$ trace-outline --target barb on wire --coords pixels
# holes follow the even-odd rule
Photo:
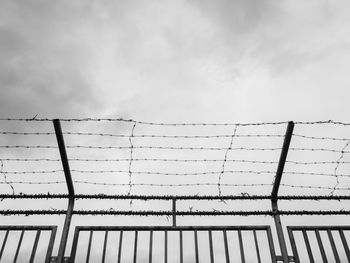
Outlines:
[[[2,159],[0,159],[0,164],[1,162],[0,169],[0,173],[3,174],[4,178],[4,183],[10,186],[12,191],[13,196],[15,194],[15,190],[12,184],[12,183],[7,181],[7,177],[6,172],[3,172],[4,164]]]
[[[336,162],[336,166],[334,170],[334,175],[336,179],[336,182],[334,186],[332,192],[331,190],[330,195],[333,195],[336,190],[337,186],[340,184],[339,177],[340,175],[337,174],[338,169],[340,164],[340,162],[343,158],[344,156],[345,150],[348,146],[350,144],[350,140],[348,140],[346,144],[344,146],[341,151],[341,155],[340,156]]]
[[[222,165],[222,168],[220,174],[219,172],[218,183],[218,193],[220,197],[221,195],[221,181],[223,176],[225,172],[225,166],[228,154],[228,153],[231,149],[233,144],[233,141],[237,131],[238,125],[236,125],[234,129],[234,131],[231,137],[230,143],[228,148],[226,150],[224,158]]]

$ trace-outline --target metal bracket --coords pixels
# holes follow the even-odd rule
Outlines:
[[[295,260],[293,256],[288,256],[289,263],[290,262],[295,262]],[[282,261],[283,263],[283,257],[281,256],[276,256],[276,261]]]
[[[57,263],[57,261],[58,257],[54,256],[50,258],[50,262],[53,263]],[[68,257],[64,257],[63,260],[64,263],[69,263],[70,262],[70,258]]]

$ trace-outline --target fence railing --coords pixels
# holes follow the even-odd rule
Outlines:
[[[110,231],[120,231],[119,252],[122,248],[122,233],[127,230],[135,234],[133,259],[136,259],[137,235],[138,231],[148,231],[150,236],[149,257],[152,258],[152,233],[157,230],[164,233],[164,243],[167,248],[166,231],[178,231],[180,240],[180,247],[182,247],[181,235],[183,231],[192,231],[196,240],[196,231],[208,231],[211,262],[214,262],[212,248],[211,231],[221,231],[223,235],[223,240],[226,262],[230,262],[226,235],[227,231],[236,231],[239,238],[242,230],[253,231],[256,251],[257,261],[260,262],[259,246],[256,237],[256,231],[261,230],[266,231],[272,262],[280,261],[287,262],[295,261],[300,262],[293,232],[302,231],[310,261],[313,262],[313,254],[308,240],[307,231],[316,231],[316,235],[323,261],[327,261],[319,234],[321,230],[327,231],[336,262],[340,262],[333,243],[331,231],[338,230],[347,257],[349,260],[349,250],[343,231],[349,228],[288,227],[290,241],[292,246],[293,258],[288,253],[287,247],[281,220],[281,215],[350,215],[350,210],[281,210],[278,206],[278,200],[350,200],[350,195],[334,195],[335,190],[349,190],[345,187],[339,188],[339,178],[346,175],[337,173],[340,164],[345,163],[343,159],[350,141],[346,138],[317,137],[302,135],[294,135],[298,137],[335,141],[346,141],[345,146],[340,150],[321,148],[293,148],[301,151],[310,150],[317,150],[340,153],[340,157],[335,161],[307,161],[303,162],[289,161],[295,164],[304,165],[332,163],[336,165],[334,174],[329,174],[310,172],[287,172],[285,173],[314,174],[332,176],[337,180],[336,185],[331,187],[315,186],[300,186],[309,189],[327,189],[332,191],[330,195],[279,195],[279,187],[289,185],[281,183],[293,134],[295,122],[288,122],[285,135],[274,135],[278,137],[284,137],[282,148],[257,148],[241,147],[236,149],[269,151],[273,150],[281,150],[279,161],[239,160],[248,163],[268,163],[277,165],[270,195],[251,195],[247,193],[232,195],[222,194],[221,187],[226,185],[221,181],[225,173],[250,173],[255,171],[244,170],[231,171],[225,170],[225,164],[231,160],[227,156],[229,151],[234,149],[232,142],[234,138],[239,136],[249,138],[254,136],[236,134],[237,127],[244,127],[248,125],[280,125],[286,123],[237,124],[192,124],[192,126],[227,126],[231,125],[235,127],[233,134],[228,136],[190,135],[134,135],[135,126],[141,124],[164,126],[180,126],[185,124],[144,123],[131,120],[114,120],[108,119],[104,121],[124,121],[133,124],[131,135],[119,136],[128,138],[131,146],[90,146],[78,148],[94,149],[105,148],[109,149],[118,148],[125,148],[130,149],[130,157],[120,161],[129,161],[128,170],[119,172],[126,172],[129,177],[129,182],[125,184],[130,187],[126,195],[117,194],[75,194],[74,183],[90,183],[86,181],[73,181],[71,172],[62,130],[60,120],[54,119],[53,123],[64,174],[67,187],[69,194],[15,194],[12,184],[17,182],[7,181],[6,175],[12,173],[1,171],[4,175],[4,183],[12,187],[13,194],[1,194],[0,199],[68,199],[68,206],[66,210],[21,210],[9,209],[0,211],[0,215],[66,215],[59,244],[58,255],[53,259],[57,262],[64,262],[68,236],[73,215],[142,215],[168,216],[172,217],[172,227],[76,227],[70,259],[74,263],[79,236],[82,231],[90,231],[89,242],[87,250],[87,263],[90,255],[92,235],[96,231],[104,231],[105,235],[102,257],[102,263],[106,256],[107,237]],[[131,194],[131,189],[135,184],[131,182],[132,174],[138,173],[131,169],[132,163],[138,160],[143,161],[191,162],[211,162],[222,161],[222,169],[219,173],[218,183],[202,183],[202,185],[218,185],[219,195],[137,195]],[[271,234],[270,228],[266,226],[238,227],[229,226],[223,227],[216,226],[206,227],[186,227],[177,225],[177,216],[217,216],[220,215],[244,216],[255,215],[267,215],[273,217],[281,255],[276,255]],[[171,202],[172,209],[168,211],[138,210],[74,210],[74,204],[76,199],[145,200],[165,200]],[[185,211],[177,209],[177,202],[185,200],[218,200],[224,202],[228,200],[271,200],[271,210],[249,210],[205,211],[193,210]],[[132,141],[136,137],[145,138],[204,138],[231,137],[229,148],[213,147],[137,146]],[[201,159],[135,158],[134,150],[138,148],[161,149],[172,150],[176,149],[187,150],[203,149],[208,150],[226,150],[224,159]],[[26,231],[37,230],[37,235],[35,239],[31,258],[34,258],[40,232],[48,229],[37,227],[30,228],[12,227],[2,227],[1,229],[7,231],[1,248],[0,259],[5,247],[9,231],[16,230]],[[119,137],[115,134],[103,133],[67,132],[71,134],[91,136]],[[56,231],[55,227],[48,227],[52,231],[45,263],[51,256],[53,242]],[[2,160],[53,161],[58,160],[47,158],[2,158]],[[211,172],[195,173],[166,173],[148,172],[148,174],[155,174],[185,176],[203,174],[211,174]],[[106,162],[117,161],[112,159],[95,159],[73,158],[74,161],[102,161]],[[244,184],[226,184],[232,186],[267,186],[271,184],[256,183]],[[328,123],[340,125],[350,125],[345,123],[329,122],[308,122],[298,124],[317,124]],[[241,238],[239,239],[240,255],[242,262],[245,262]],[[62,121],[103,121],[102,119],[75,120],[71,119]],[[37,119],[29,120],[17,119],[17,121],[52,121],[47,119]],[[2,132],[2,134],[32,134],[27,132]],[[118,183],[110,183],[96,182],[91,184],[112,185]],[[258,135],[254,137],[275,137],[271,134]],[[19,242],[15,258],[16,258],[22,242],[22,237]],[[195,245],[196,262],[198,262],[198,250]],[[50,135],[54,133],[33,133],[35,134]],[[100,173],[117,172],[113,171],[96,171]],[[179,185],[185,186],[193,184],[184,183]],[[165,263],[168,254],[164,252]],[[158,184],[153,182],[150,186]],[[147,185],[145,182],[139,185]]]

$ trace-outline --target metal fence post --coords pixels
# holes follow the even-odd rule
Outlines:
[[[281,153],[280,157],[273,187],[271,195],[271,202],[274,220],[279,243],[282,256],[282,262],[286,263],[290,262],[287,249],[285,240],[279,212],[278,207],[278,192],[283,173],[284,168],[292,136],[294,127],[294,124],[291,120],[288,124]]]
[[[54,127],[57,141],[60,153],[63,168],[66,182],[68,190],[68,206],[66,214],[60,242],[59,247],[57,259],[57,263],[64,263],[64,255],[66,247],[72,216],[72,214],[74,207],[75,194],[74,189],[73,183],[70,171],[68,159],[67,155],[63,136],[59,119],[54,119],[53,122]]]
[[[176,227],[176,199],[174,196],[172,199],[172,218],[173,226]]]

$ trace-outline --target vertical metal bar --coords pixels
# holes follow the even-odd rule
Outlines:
[[[318,244],[322,258],[324,263],[328,263],[328,262],[324,248],[322,240],[319,233],[319,230],[315,230],[315,233]]]
[[[0,252],[0,260],[1,260],[4,250],[8,237],[9,233],[9,230],[7,230],[4,238],[2,246]]]
[[[212,236],[212,232],[211,230],[207,231],[209,232],[209,240],[210,256],[210,262],[213,263],[214,263],[214,258],[213,245]]]
[[[108,230],[106,230],[105,233],[103,248],[102,261],[102,263],[105,263],[106,252],[106,248],[108,237]]]
[[[51,257],[54,244],[57,231],[57,226],[53,227],[52,226],[49,242],[47,252],[46,254],[45,263],[49,263],[50,261],[50,257]]]
[[[331,230],[328,229],[327,232],[329,239],[333,252],[336,262],[336,263],[340,263],[341,262],[339,256],[338,252],[337,251],[335,243],[332,235]]]
[[[122,262],[121,261],[122,246],[123,234],[123,230],[121,230],[120,233],[119,243],[118,256],[118,263]]]
[[[137,259],[137,250],[138,236],[138,232],[139,231],[135,230],[134,243],[134,249],[133,262],[136,263]]]
[[[90,232],[89,239],[88,247],[87,252],[86,263],[88,263],[90,260],[91,242],[92,244],[93,231],[91,230],[92,231],[88,231]]]
[[[14,261],[12,262],[16,263],[17,261],[18,256],[20,249],[23,238],[24,232],[24,230],[22,230],[21,233],[17,247],[15,254]]]
[[[343,232],[344,231],[340,229],[339,232],[341,240],[345,250],[345,252],[347,256],[349,263],[350,261],[350,253],[349,249],[345,236]]]
[[[57,263],[63,263],[66,246],[72,217],[72,213],[74,208],[74,204],[75,196],[74,187],[70,171],[68,159],[65,146],[63,135],[59,119],[54,119],[53,122],[54,127],[60,154],[66,182],[68,190],[69,199],[68,200],[68,206],[65,219],[60,242],[57,259]]]
[[[226,263],[230,263],[229,253],[228,246],[227,235],[226,230],[223,230],[223,234],[224,242],[225,253]]]
[[[274,220],[277,234],[279,242],[281,252],[284,263],[289,263],[288,253],[285,240],[282,226],[280,216],[278,210],[278,193],[282,177],[285,164],[287,157],[290,144],[294,128],[294,124],[291,120],[288,124],[281,153],[277,169],[274,183],[273,188],[271,194],[271,202]]]
[[[271,231],[270,227],[269,226],[266,230],[266,232],[268,240],[270,251],[271,259],[272,263],[276,263],[277,262],[275,250],[274,244]]]
[[[258,262],[259,263],[261,263],[261,259],[260,254],[258,242],[256,232],[256,230],[253,230],[254,240],[255,245],[256,249],[257,256]]]
[[[79,238],[80,230],[77,226],[75,229],[75,230],[74,234],[72,247],[71,251],[70,260],[73,262],[75,262],[75,259],[77,247]]]
[[[152,263],[152,257],[153,241],[153,232],[151,229],[150,234],[149,249],[149,263]]]
[[[179,232],[180,249],[180,263],[183,263],[183,234],[181,229]]]
[[[291,228],[287,227],[288,233],[290,240],[291,246],[293,253],[294,259],[296,263],[300,263],[300,261],[296,246],[295,238],[294,237],[293,230]]]
[[[198,239],[197,230],[194,230],[194,235],[195,249],[195,253],[196,263],[199,263],[199,259],[198,246]]]
[[[271,199],[273,200],[277,200],[278,198],[278,193],[282,177],[285,164],[287,157],[290,144],[294,128],[294,124],[291,120],[288,124],[286,131],[284,140],[280,157],[277,169],[274,183],[271,195]]]
[[[176,199],[177,198],[173,197],[172,202],[172,213],[173,225],[175,228],[176,224]]]
[[[310,263],[314,263],[314,260],[310,244],[307,233],[306,234],[306,230],[302,230],[303,237],[306,245],[306,250],[307,248],[308,255],[310,262]]]
[[[32,250],[30,260],[29,262],[32,263],[34,262],[34,260],[38,244],[41,232],[41,230],[37,230],[36,236],[35,239]]]
[[[165,237],[164,235],[164,262],[167,263],[168,261],[168,233],[166,229],[164,232]]]
[[[243,263],[245,263],[245,258],[243,244],[241,230],[238,230],[239,246],[240,247],[241,261]]]

